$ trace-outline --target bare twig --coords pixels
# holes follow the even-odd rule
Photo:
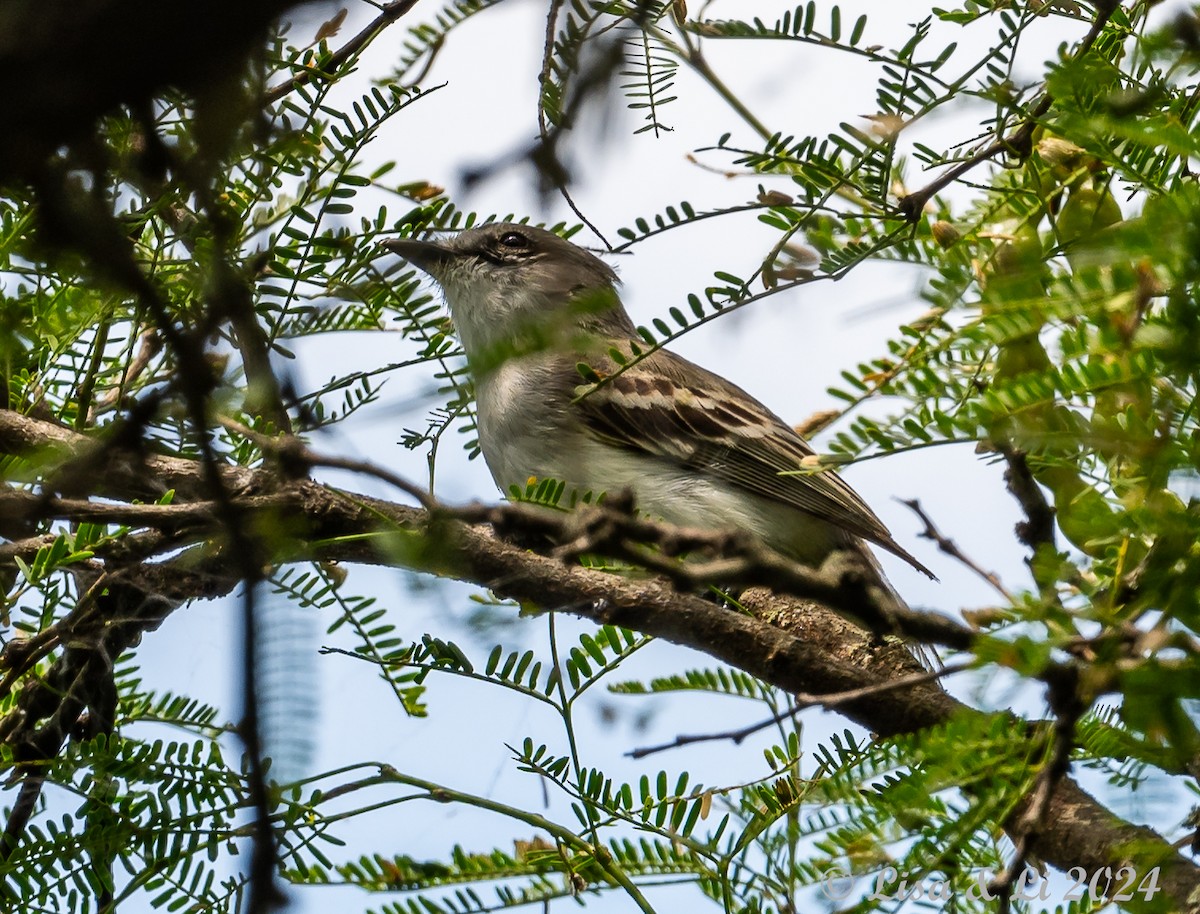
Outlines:
[[[739,729],[706,734],[681,734],[668,743],[634,749],[626,753],[627,758],[641,759],[657,753],[699,743],[714,741],[730,741],[735,745],[739,745],[747,738],[755,733],[788,719],[799,713],[803,708],[796,705],[791,706],[764,720]]]
[[[545,167],[539,167],[543,174],[554,178],[554,184],[568,206],[580,221],[599,238],[607,250],[612,251],[613,246],[595,224],[585,216],[570,193],[562,166],[557,163],[557,135],[551,131],[542,102],[546,85],[551,80],[554,43],[558,16],[563,0],[551,0],[545,28],[542,64],[539,76],[539,93],[537,109],[539,132],[539,143],[530,156],[536,164],[540,163]]]
[[[1005,599],[1011,601],[1012,596],[995,573],[986,571],[963,552],[953,540],[943,535],[917,500],[896,499],[916,514],[925,525],[925,529],[917,535],[934,541],[942,552],[958,560],[995,589]]]
[[[542,103],[546,85],[551,80],[554,42],[557,26],[557,19],[563,0],[551,0],[548,11],[544,34],[544,42],[541,69],[539,75],[539,84],[541,88],[537,108],[538,129],[543,142],[548,142],[549,130],[545,109]]]
[[[153,527],[170,532],[188,526],[211,525],[218,513],[218,502],[211,500],[166,505],[152,504],[118,504],[75,499],[38,496],[28,492],[4,488],[0,490],[0,509],[14,516],[45,519],[62,518],[76,521],[126,525],[133,527]]]
[[[869,698],[894,689],[901,689],[934,681],[974,667],[975,663],[971,661],[946,666],[936,670],[902,676],[885,682],[826,695],[817,695],[798,693],[794,696],[796,703],[765,720],[734,730],[707,734],[679,735],[671,742],[632,750],[626,754],[629,758],[640,759],[656,753],[703,742],[728,740],[737,745],[753,734],[794,716],[804,710],[817,706],[833,709],[847,703]]]
[[[300,439],[292,435],[272,436],[263,435],[235,420],[224,417],[219,420],[224,427],[252,441],[265,453],[273,454],[295,469],[302,469],[305,473],[309,467],[317,466],[344,470],[377,478],[413,497],[424,508],[430,511],[439,510],[441,506],[426,490],[389,470],[369,461],[324,455],[314,452]]]
[[[830,710],[871,697],[877,696],[893,689],[904,689],[917,685],[936,681],[942,678],[977,667],[977,661],[963,661],[959,663],[946,665],[937,669],[910,674],[886,681],[827,695],[797,693],[795,697],[802,709],[815,706],[820,706]]]
[[[35,555],[40,549],[51,546],[58,537],[53,534],[45,534],[14,541],[0,543],[0,564],[10,562],[15,556],[27,561],[29,556]]]

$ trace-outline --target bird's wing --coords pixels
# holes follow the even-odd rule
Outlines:
[[[574,402],[589,429],[603,439],[623,447],[647,452],[741,487],[750,492],[793,507],[888,549],[932,577],[929,571],[895,542],[884,525],[865,503],[835,472],[819,469],[811,458],[816,454],[793,429],[739,387],[665,350],[659,350],[622,370],[608,357],[588,361],[600,382],[578,385]]]

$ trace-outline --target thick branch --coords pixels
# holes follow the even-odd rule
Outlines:
[[[183,501],[207,496],[204,469],[198,461],[107,447],[103,439],[87,437],[59,424],[22,415],[14,411],[0,409],[0,453],[36,457],[39,475],[45,476],[48,467],[53,467],[59,482],[69,482],[73,472],[86,476],[86,491],[96,496],[130,499],[157,499],[170,490],[175,490],[177,499]],[[225,465],[220,470],[222,481],[227,490],[237,495],[246,494],[261,477],[246,468]]]
[[[441,507],[410,485],[368,464],[324,459],[298,446],[286,449],[290,461],[299,465],[329,465],[375,473],[396,485],[441,515],[471,522],[485,522],[502,531],[537,535],[564,545],[555,554],[564,558],[586,551],[626,560],[665,574],[680,588],[759,584],[819,602],[863,622],[876,633],[894,633],[960,650],[970,650],[976,633],[945,616],[906,608],[887,591],[872,585],[873,578],[852,559],[836,555],[818,571],[788,560],[752,539],[732,532],[679,528],[635,516],[617,500],[571,514],[525,505]],[[40,439],[62,451],[61,468],[50,476],[56,480],[86,469],[95,494],[126,498],[156,494],[151,479],[159,473],[165,475],[164,489],[185,487],[195,494],[201,484],[192,461],[138,454],[126,459],[63,427],[0,410],[0,452],[17,452]],[[55,517],[147,527],[173,532],[191,526],[199,539],[212,535],[213,520],[219,520],[218,505],[210,501],[178,501],[169,505],[105,504],[13,491],[0,492],[0,513],[16,518]],[[306,497],[303,488],[284,483],[271,473],[228,468],[223,479],[226,488],[240,493],[238,508],[260,516],[292,512]],[[716,554],[710,561],[682,563],[673,557],[683,552]],[[115,472],[108,484],[90,477],[98,461]],[[88,456],[72,459],[73,450]],[[6,434],[11,435],[14,445],[5,444]],[[648,542],[662,551],[647,549]]]
[[[702,651],[790,692],[819,696],[858,690],[915,673],[912,658],[902,646],[883,643],[837,614],[816,604],[752,587],[739,600],[753,615],[738,614],[690,593],[678,592],[662,579],[629,579],[567,563],[503,540],[490,526],[473,526],[436,513],[336,491],[309,480],[277,485],[265,470],[229,469],[238,500],[247,502],[273,491],[273,511],[285,504],[294,539],[272,544],[280,561],[304,558],[334,559],[401,566],[473,582],[499,595],[630,628]],[[1089,872],[1122,865],[1135,853],[1141,871],[1160,866],[1159,884],[1181,911],[1200,911],[1189,899],[1200,896],[1200,870],[1151,830],[1119,819],[1066,776],[1055,782],[1037,833],[1029,836],[1029,850],[1058,868],[1083,867]],[[910,732],[946,722],[954,715],[978,714],[930,682],[915,681],[906,688],[886,689],[838,705],[848,718],[881,735]],[[173,602],[228,593],[238,584],[238,574],[219,547],[197,557],[190,551],[162,562],[137,564],[120,571],[121,581]],[[94,482],[111,495],[169,487],[200,475],[178,458],[146,457],[141,477],[129,474],[127,464],[116,458],[106,464],[113,476]],[[0,453],[53,445],[70,450],[93,445],[72,431],[0,411]],[[1028,821],[1028,798],[1008,819],[1011,828]],[[144,474],[152,465],[164,474],[156,479]]]

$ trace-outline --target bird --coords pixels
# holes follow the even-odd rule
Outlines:
[[[434,279],[442,289],[474,383],[479,447],[500,491],[524,490],[531,478],[557,480],[569,491],[633,495],[638,511],[678,526],[743,531],[792,560],[817,568],[835,552],[848,552],[861,559],[893,594],[866,542],[878,545],[933,579],[933,573],[903,548],[859,495],[835,471],[820,466],[813,448],[787,423],[741,387],[667,349],[651,346],[642,338],[621,301],[618,273],[598,256],[546,229],[501,221],[467,229],[445,239],[393,238],[382,244]]]

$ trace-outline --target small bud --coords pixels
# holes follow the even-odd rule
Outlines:
[[[997,608],[984,608],[975,610],[964,610],[961,614],[970,627],[978,631],[983,630],[1003,623],[1011,619],[1011,613],[1005,610]]]
[[[809,268],[795,265],[788,265],[775,268],[773,278],[777,281],[795,281],[811,279],[815,275],[813,270]]]
[[[1061,166],[1069,169],[1074,167],[1085,150],[1073,143],[1060,137],[1048,136],[1039,141],[1036,148],[1042,159],[1051,166]]]
[[[785,805],[792,803],[794,799],[794,795],[790,785],[786,779],[781,778],[776,781],[774,787],[779,802]]]
[[[757,197],[757,202],[770,206],[782,206],[794,204],[794,198],[787,194],[776,190],[760,192]]]
[[[418,202],[422,202],[439,196],[444,193],[444,188],[425,181],[418,181],[397,187],[396,192]]]
[[[813,248],[806,245],[795,243],[786,243],[782,249],[787,255],[798,263],[814,267],[820,264],[822,258],[819,252]]]
[[[891,141],[906,127],[907,121],[903,118],[894,114],[875,114],[865,116],[870,123],[871,131],[885,141]]]
[[[313,44],[316,44],[333,37],[337,35],[347,16],[348,9],[343,6],[333,17],[321,24],[314,38]]]
[[[1119,205],[1107,189],[1100,191],[1085,186],[1074,189],[1059,212],[1056,223],[1060,242],[1065,245],[1083,239],[1092,238],[1098,231],[1122,220],[1122,215]]]
[[[841,410],[823,410],[813,414],[793,428],[801,437],[810,437],[824,428],[830,423],[841,415]],[[820,465],[819,456],[816,460],[816,465]],[[806,456],[803,460],[809,460]]]
[[[671,4],[671,12],[672,18],[677,26],[681,28],[685,25],[687,18],[687,6],[685,0],[674,0]]]
[[[344,566],[335,561],[323,561],[319,563],[322,570],[335,589],[341,586],[348,577],[348,573]]]
[[[960,240],[962,234],[951,223],[943,220],[937,220],[931,226],[931,233],[936,243],[943,249],[948,249]]]
[[[943,319],[947,310],[939,307],[931,309],[919,316],[908,324],[909,327],[919,332],[924,332],[938,325]]]
[[[540,836],[535,836],[532,840],[528,841],[517,839],[513,841],[516,859],[524,861],[532,857],[537,858],[539,854],[543,856],[548,852],[554,850],[554,846]]]

